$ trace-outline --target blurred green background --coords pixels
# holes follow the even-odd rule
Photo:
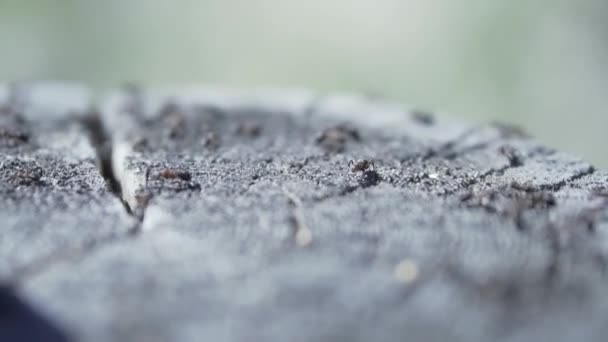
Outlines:
[[[504,1],[460,0],[196,0],[14,1],[0,0],[0,80],[57,79],[83,81],[103,90],[126,82],[163,83],[205,83],[244,86],[266,85],[307,87],[325,91],[342,90],[379,94],[417,107],[444,111],[463,119],[477,122],[499,120],[519,124],[548,144],[584,157],[601,167],[608,168],[608,154],[603,151],[608,139],[608,31],[608,0],[516,0]]]

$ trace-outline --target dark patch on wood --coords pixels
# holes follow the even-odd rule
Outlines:
[[[147,138],[143,137],[138,137],[133,143],[132,147],[134,151],[138,152],[142,152],[146,150],[149,146],[149,141]]]
[[[25,131],[18,128],[0,127],[0,146],[12,147],[27,143],[29,140],[29,134]]]
[[[344,151],[348,142],[357,142],[361,141],[361,137],[359,131],[354,128],[344,124],[325,129],[316,139],[315,142],[326,150],[330,152],[335,152],[339,153]]]
[[[497,189],[478,192],[472,191],[468,191],[460,196],[460,201],[471,207],[479,207],[491,213],[495,213],[512,219],[520,230],[526,229],[526,224],[524,218],[524,214],[531,210],[539,210],[544,211],[552,209],[557,205],[557,201],[553,193],[541,190],[534,190],[510,187],[506,187],[501,189]]]
[[[29,130],[27,129],[26,122],[21,113],[16,110],[14,106],[9,105],[0,106],[0,147],[16,147],[20,145],[27,144],[31,139]]]
[[[204,135],[206,136],[202,139],[202,145],[206,148],[213,150],[214,150],[218,149],[221,145],[221,140],[218,134],[214,132],[210,132]]]
[[[164,168],[154,173],[147,171],[146,178],[146,188],[153,192],[165,191],[176,192],[188,191],[192,190],[196,191],[200,191],[201,187],[200,184],[193,180],[192,174],[188,171],[170,168]]]
[[[237,134],[248,137],[259,137],[262,132],[262,128],[260,124],[254,122],[244,121],[246,122],[241,122],[237,128]]]
[[[513,146],[509,145],[502,145],[498,150],[499,153],[506,158],[509,162],[510,167],[519,167],[523,165],[523,158],[521,155]]]
[[[186,137],[187,131],[187,120],[182,108],[173,101],[168,101],[161,107],[159,113],[159,117],[165,124],[167,128],[167,137],[174,140],[177,139],[182,139]]]
[[[381,181],[381,177],[377,171],[373,170],[368,170],[363,172],[358,176],[357,180],[360,186],[364,188],[375,186]]]

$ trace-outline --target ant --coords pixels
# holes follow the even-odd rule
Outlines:
[[[375,166],[374,162],[369,160],[364,159],[361,159],[357,160],[351,160],[348,165],[352,172],[364,172],[369,170],[373,171],[375,170]]]

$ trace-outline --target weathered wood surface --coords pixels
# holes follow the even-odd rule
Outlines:
[[[55,84],[42,84],[37,86],[4,87],[0,94],[0,101],[4,97],[6,101],[0,102],[0,221],[2,225],[0,232],[0,281],[16,282],[63,255],[77,254],[93,245],[125,234],[135,222],[129,217],[118,199],[106,189],[106,183],[96,168],[96,153],[80,120],[90,108],[89,92],[83,87]]]
[[[45,201],[33,200],[42,185],[14,185],[15,168],[4,168],[2,182],[8,196],[0,211],[3,222],[0,232],[1,269],[18,293],[78,341],[225,341],[342,340],[346,341],[453,340],[457,341],[602,340],[607,331],[608,173],[594,170],[588,163],[543,146],[516,129],[502,125],[467,126],[377,100],[345,95],[325,96],[299,91],[274,90],[249,92],[221,89],[141,90],[132,88],[104,98],[99,109],[111,149],[98,148],[107,164],[108,185],[92,167],[92,152],[75,157],[75,164],[44,163],[36,149],[3,148],[2,160],[28,158],[46,170]],[[37,115],[25,125],[48,146],[62,139],[70,124],[37,131]],[[68,186],[55,185],[55,167],[87,170],[67,178]],[[82,142],[60,151],[49,147],[53,158],[62,159],[89,144]],[[126,202],[132,218],[109,195],[110,181],[120,184],[117,194]],[[58,199],[80,205],[56,215]],[[61,226],[51,219],[54,215],[70,222]],[[88,125],[100,140],[104,136],[95,125]],[[74,253],[56,253],[67,245]],[[30,216],[13,208],[29,209]],[[131,219],[140,219],[133,230]]]

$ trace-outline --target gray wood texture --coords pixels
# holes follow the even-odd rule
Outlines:
[[[243,91],[217,88],[142,89],[132,87],[104,97],[99,107],[98,125],[80,125],[64,106],[58,109],[32,95],[24,95],[29,106],[64,114],[45,117],[36,114],[22,124],[38,142],[2,147],[2,204],[0,238],[0,269],[22,297],[43,312],[75,340],[92,341],[371,341],[530,341],[539,339],[603,341],[607,330],[608,174],[577,158],[543,146],[517,128],[499,124],[471,126],[381,100],[351,95],[326,95],[296,90]],[[52,148],[70,135],[81,139],[87,126],[94,144],[81,140],[62,149]],[[19,170],[26,170],[43,183],[22,185]],[[2,143],[21,139],[14,133],[1,135]],[[69,99],[67,89],[56,90],[54,99]],[[102,173],[94,170],[95,148]],[[64,185],[61,170],[72,170]]]
[[[87,88],[66,84],[36,84],[38,85],[4,86],[0,92],[0,105],[0,222],[0,280],[6,282],[19,282],[39,269],[43,269],[56,258],[77,254],[91,246],[124,234],[137,223],[125,211],[120,201],[106,187],[106,182],[96,168],[96,150],[89,140],[89,135],[81,123],[90,107],[90,97]]]

